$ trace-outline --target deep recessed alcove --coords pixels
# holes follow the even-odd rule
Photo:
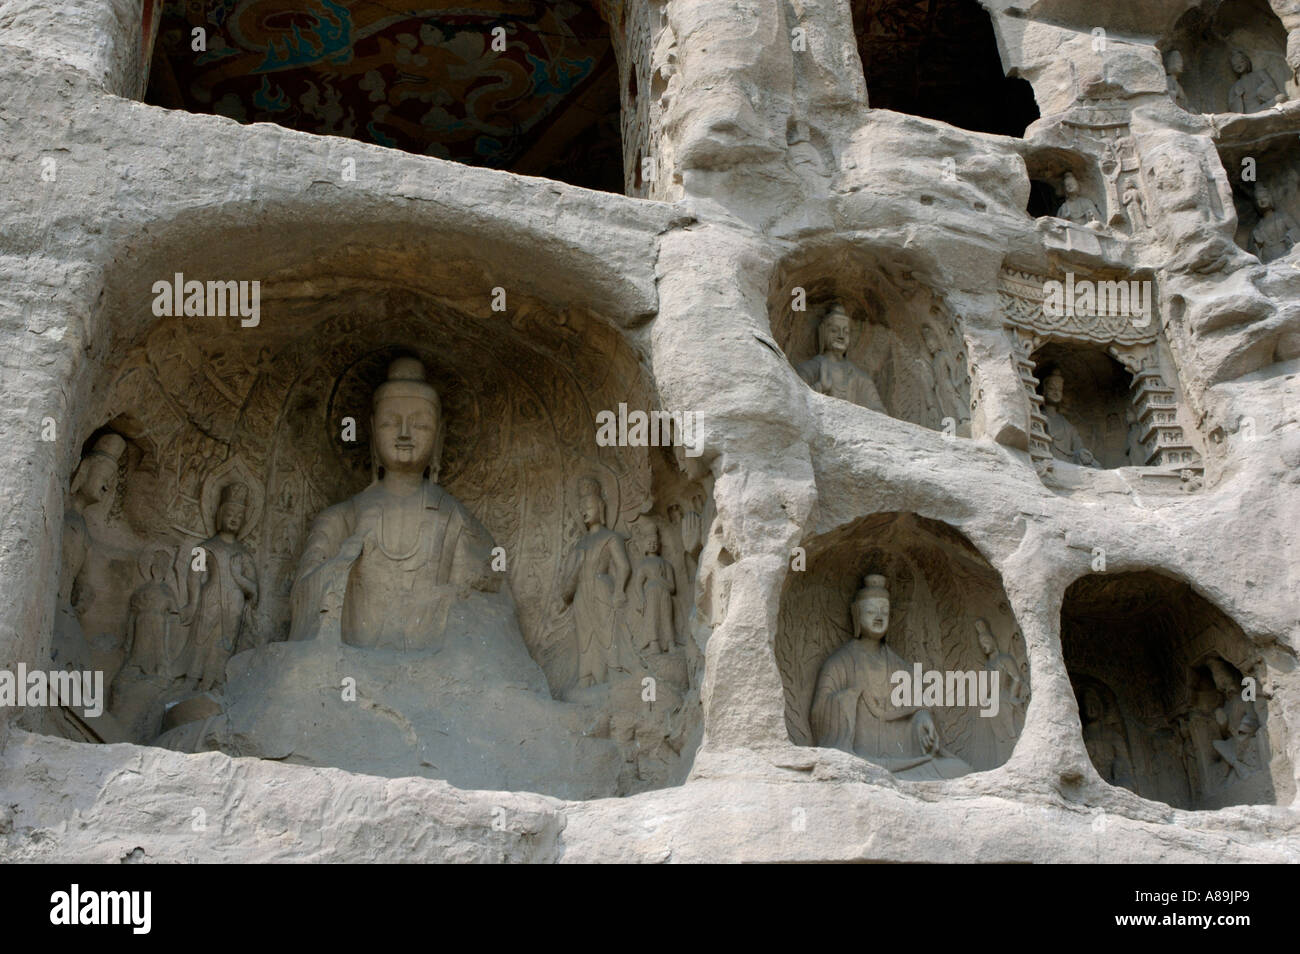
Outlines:
[[[1106,189],[1096,162],[1079,152],[1055,147],[1038,147],[1026,154],[1026,167],[1030,180],[1030,194],[1026,209],[1029,215],[1035,218],[1058,215],[1067,196],[1064,180],[1066,175],[1072,175],[1078,187],[1078,195],[1092,200],[1103,216],[1106,203]]]
[[[768,295],[772,335],[802,378],[816,392],[843,398],[903,420],[959,436],[970,436],[970,378],[964,329],[942,294],[921,280],[921,266],[909,252],[894,249],[838,245],[804,248],[785,258],[774,272]],[[843,356],[846,379],[839,382],[835,372],[816,366],[831,350],[827,322],[847,322],[848,340]]]
[[[397,5],[366,0],[272,0],[235,4],[202,4],[169,0],[163,7],[151,60],[146,103],[225,116],[245,123],[268,122],[315,134],[338,136],[474,165],[551,178],[594,189],[623,193],[619,76],[608,28],[594,2],[514,3],[492,0]]]
[[[853,22],[871,106],[936,119],[964,129],[1019,137],[1040,116],[1031,85],[1022,78],[1005,76],[992,23],[987,11],[975,0],[853,0]]]
[[[1133,423],[1132,375],[1102,348],[1051,341],[1031,355],[1046,410],[1052,409],[1047,419],[1049,435],[1059,448],[1080,447],[1087,450],[1101,467],[1110,468],[1140,464],[1130,446],[1130,435]],[[1055,403],[1046,392],[1055,386],[1049,381],[1058,374],[1061,380],[1060,394]]]
[[[1292,132],[1279,132],[1269,136],[1244,142],[1220,141],[1218,151],[1231,185],[1238,224],[1235,239],[1239,246],[1267,263],[1289,256],[1300,239],[1300,141]]]
[[[1176,50],[1181,58],[1183,71],[1179,78],[1189,109],[1201,113],[1256,112],[1269,107],[1273,93],[1284,93],[1293,74],[1286,60],[1287,36],[1282,22],[1266,0],[1206,0],[1185,13],[1157,46],[1162,53],[1168,70],[1171,56]],[[1246,54],[1250,68],[1248,74],[1240,74],[1233,58],[1239,53]],[[1248,86],[1237,86],[1240,75],[1257,74]]]
[[[807,564],[790,571],[783,592],[774,651],[784,687],[786,725],[794,744],[840,748],[888,768],[900,777],[915,780],[944,778],[995,768],[1009,759],[1022,728],[1030,694],[1029,655],[997,572],[963,534],[947,524],[909,513],[873,514],[803,542]],[[922,673],[940,673],[946,688],[939,704],[926,703],[942,754],[929,759],[918,737],[917,715],[904,712],[892,697],[901,672],[912,687],[918,665]],[[976,705],[968,693],[963,704],[946,686],[963,683],[967,690],[997,672],[997,707]],[[883,609],[883,636],[871,629],[871,617]]]
[[[147,743],[186,752],[213,751],[390,776],[425,775],[465,788],[528,790],[575,798],[622,795],[683,782],[700,739],[702,656],[688,632],[706,489],[682,473],[670,447],[597,440],[598,412],[657,409],[654,383],[640,352],[616,322],[592,307],[552,301],[529,281],[483,274],[485,260],[498,261],[500,245],[467,233],[451,238],[461,254],[444,256],[392,222],[384,234],[355,230],[348,245],[329,247],[318,229],[298,221],[275,231],[277,247],[257,252],[220,232],[144,253],[110,291],[112,342],[95,360],[78,469],[104,480],[107,493],[75,509],[88,531],[73,574],[79,599],[61,600],[54,638],[58,665],[102,668],[110,691],[107,714],[97,721],[56,709],[44,729],[80,741]],[[371,647],[328,627],[353,601],[365,553],[399,554],[390,530],[364,531],[365,496],[380,478],[370,417],[401,359],[418,359],[440,407],[440,452],[425,473],[448,497],[428,489],[424,513],[456,513],[483,544],[500,548],[497,584],[460,583],[425,647]],[[263,279],[257,322],[245,327],[238,316],[149,315],[159,255],[184,272],[241,274],[253,255]],[[591,582],[568,585],[594,541],[625,560],[628,598],[614,616],[605,669],[584,681],[582,660],[591,647]],[[318,600],[300,598],[310,550],[323,545],[354,567]],[[351,557],[346,532],[332,540],[328,514],[358,514]],[[168,652],[143,662],[135,646],[149,632]],[[232,566],[254,582],[255,595],[234,596]],[[199,677],[189,663],[200,643],[213,659]],[[229,507],[240,516],[227,543],[218,543]],[[491,307],[497,281],[511,289],[505,309]],[[193,565],[195,547],[217,554],[211,567]],[[436,547],[440,523],[417,538]],[[357,682],[356,705],[348,701],[345,676]],[[435,575],[433,562],[401,571]]]
[[[1270,696],[1270,667],[1238,625],[1186,583],[1157,571],[1094,573],[1074,582],[1066,591],[1061,610],[1061,642],[1067,669],[1078,701],[1084,744],[1099,775],[1107,782],[1179,808],[1205,809],[1237,804],[1287,804],[1294,795],[1294,781],[1287,753],[1287,729],[1279,706]],[[1273,654],[1274,664],[1294,665],[1289,655]]]

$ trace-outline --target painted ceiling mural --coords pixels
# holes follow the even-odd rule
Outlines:
[[[363,0],[165,0],[151,72],[150,103],[222,115],[244,122],[271,122],[312,133],[344,136],[426,155],[621,191],[617,72],[606,25],[593,4],[574,0],[456,0],[420,3]],[[206,50],[191,49],[195,28],[205,30]]]

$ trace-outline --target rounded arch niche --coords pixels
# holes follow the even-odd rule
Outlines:
[[[684,635],[694,584],[673,504],[697,491],[677,472],[671,447],[599,445],[598,412],[658,407],[654,383],[632,343],[601,315],[512,292],[507,312],[491,311],[491,297],[456,287],[454,300],[394,282],[354,279],[312,281],[297,272],[263,288],[261,323],[244,329],[237,319],[160,319],[128,341],[89,417],[121,434],[128,444],[120,504],[108,519],[117,549],[127,554],[169,548],[175,573],[161,566],[159,582],[184,592],[190,548],[213,537],[214,508],[235,482],[246,488],[246,522],[238,537],[260,591],[247,605],[229,661],[211,688],[218,699],[200,712],[187,705],[195,689],[186,678],[138,680],[129,687],[152,700],[181,699],[187,722],[153,704],[127,727],[130,741],[275,758],[292,749],[296,761],[385,775],[426,775],[471,788],[525,789],[578,798],[628,794],[683,781],[700,734],[700,653]],[[502,556],[506,605],[509,658],[462,639],[456,649],[463,668],[452,671],[446,647],[398,659],[389,648],[352,660],[351,666],[393,667],[384,702],[409,720],[410,732],[397,731],[374,714],[363,733],[352,711],[336,712],[339,692],[313,697],[315,681],[294,667],[322,665],[308,648],[329,643],[319,635],[287,642],[293,614],[291,595],[314,520],[327,509],[356,498],[372,481],[370,426],[372,397],[396,357],[415,357],[439,394],[445,424],[437,483],[483,527]],[[630,586],[651,572],[676,584],[647,611],[637,607],[619,618],[608,676],[591,685],[580,681],[581,621],[565,582],[594,529],[583,522],[591,486],[598,486],[606,545],[627,555]],[[125,665],[126,598],[146,583],[120,558],[122,610],[105,630],[117,635],[118,666]],[[477,609],[452,610],[448,633],[463,619],[496,619]],[[659,684],[654,707],[640,704],[645,673]],[[479,685],[480,662],[509,676]],[[657,642],[637,639],[654,623]],[[456,721],[479,706],[479,721]],[[334,745],[333,730],[353,733]]]
[[[946,778],[997,767],[1009,759],[1022,728],[1031,687],[1026,648],[997,572],[962,534],[945,524],[909,513],[887,513],[866,517],[806,542],[806,569],[790,573],[782,596],[775,650],[785,694],[785,715],[790,738],[797,745],[837,747],[889,768],[902,779]],[[888,593],[888,622],[880,653],[871,645],[875,637],[854,618],[854,604],[861,598],[880,598],[882,589]],[[937,703],[924,693],[935,672],[944,683]],[[927,752],[922,721],[932,721],[936,743]],[[920,702],[929,716],[907,715],[902,709]],[[923,687],[919,699],[898,694],[914,690],[918,681]],[[977,693],[986,688],[983,705]]]
[[[1152,570],[1088,575],[1069,585],[1061,607],[1061,640],[1066,666],[1079,706],[1081,729],[1090,760],[1103,780],[1147,798],[1185,809],[1208,809],[1240,804],[1289,804],[1295,793],[1281,704],[1271,693],[1270,665],[1236,623],[1186,583]],[[1275,658],[1293,668],[1291,657]]]
[[[653,388],[636,355],[619,334],[596,315],[520,303],[509,312],[475,315],[413,290],[356,287],[315,296],[276,299],[274,288],[264,294],[263,334],[210,321],[162,320],[150,329],[111,384],[108,419],[125,415],[138,422],[134,441],[149,433],[162,461],[154,480],[128,489],[124,505],[145,533],[170,527],[200,533],[210,521],[200,503],[213,469],[237,461],[264,489],[265,509],[251,543],[266,590],[256,621],[272,641],[288,635],[288,591],[310,522],[321,510],[362,490],[370,481],[370,398],[395,356],[419,357],[441,400],[445,425],[439,481],[480,520],[505,551],[525,639],[557,689],[566,679],[561,649],[550,644],[543,611],[575,508],[573,485],[590,472],[601,477],[614,525],[642,513],[651,495],[650,459],[644,448],[595,446],[595,414],[606,407],[654,407]]]
[[[804,248],[785,259],[774,273],[768,299],[771,333],[800,376],[813,390],[848,400],[914,424],[960,436],[971,436],[970,377],[965,336],[961,321],[940,292],[917,276],[925,274],[923,263],[898,250],[840,246]],[[870,387],[839,391],[820,378],[813,366],[824,357],[822,325],[837,310],[847,317],[849,331],[843,357],[854,370],[853,374],[870,380]]]

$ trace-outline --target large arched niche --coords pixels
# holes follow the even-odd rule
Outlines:
[[[835,305],[847,312],[852,328],[846,358],[870,377],[885,412],[898,419],[961,436],[970,436],[970,382],[965,335],[961,322],[941,293],[917,278],[919,266],[891,251],[847,247],[831,248],[819,247],[790,254],[775,270],[769,291],[769,315],[773,337],[800,374],[819,353],[819,327]]]
[[[1294,779],[1288,752],[1288,735],[1279,700],[1272,696],[1271,665],[1294,665],[1289,655],[1271,654],[1271,664],[1229,617],[1183,582],[1153,570],[1087,575],[1066,590],[1061,611],[1061,640],[1066,666],[1078,700],[1083,738],[1094,767],[1104,780],[1150,799],[1186,809],[1209,809],[1238,804],[1288,804],[1294,796]]]
[[[685,631],[693,602],[694,563],[689,530],[703,512],[706,489],[684,476],[671,448],[598,444],[597,413],[658,407],[652,377],[625,333],[587,307],[563,307],[513,292],[506,312],[492,311],[489,295],[444,297],[398,282],[331,276],[299,263],[262,286],[261,321],[247,329],[235,318],[158,318],[112,349],[123,357],[104,370],[85,415],[88,449],[109,430],[125,439],[114,500],[89,516],[97,552],[91,559],[102,596],[93,618],[110,685],[125,660],[122,634],[133,593],[149,581],[149,554],[170,547],[179,579],[183,554],[213,533],[215,506],[224,486],[236,480],[250,488],[246,530],[239,537],[254,561],[262,595],[250,617],[252,644],[276,644],[290,634],[290,590],[309,528],[320,511],[364,489],[371,479],[369,420],[371,396],[395,357],[416,356],[440,395],[446,423],[439,482],[479,520],[506,554],[506,575],[526,650],[544,675],[547,705],[565,706],[564,723],[609,749],[593,766],[576,753],[540,781],[529,774],[449,774],[432,765],[325,762],[354,770],[431,775],[472,787],[523,787],[573,797],[624,794],[683,781],[700,736],[701,654]],[[662,652],[633,647],[617,677],[578,694],[574,613],[557,602],[563,567],[584,532],[581,494],[586,477],[599,482],[608,527],[619,537],[635,575],[651,531],[676,583],[668,614],[677,636]],[[654,705],[640,708],[647,673],[658,681]],[[166,720],[145,733],[104,740],[147,742],[167,726]],[[630,641],[643,622],[639,609],[620,624]],[[233,754],[267,755],[262,749],[209,743]]]
[[[819,684],[830,657],[855,639],[850,607],[868,575],[884,575],[890,596],[890,622],[884,642],[902,661],[901,670],[911,677],[916,663],[926,672],[977,674],[999,668],[998,715],[981,717],[979,705],[940,705],[930,708],[943,747],[978,772],[994,768],[1008,760],[1021,730],[1030,687],[1027,651],[997,572],[962,534],[946,524],[908,513],[887,513],[868,516],[805,542],[806,568],[790,572],[782,595],[775,652],[785,694],[785,715],[790,738],[796,745],[830,744],[814,711],[819,691],[840,688],[829,681]],[[857,728],[855,753],[876,762],[867,749],[864,730]],[[981,649],[981,619],[995,643],[992,656]]]

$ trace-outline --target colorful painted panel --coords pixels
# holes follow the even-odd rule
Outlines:
[[[600,188],[620,183],[617,76],[607,28],[596,8],[586,3],[531,0],[462,0],[418,5],[349,0],[168,0],[164,6],[148,100],[159,105],[220,114],[244,122],[271,122],[312,133],[345,136],[426,155],[531,174],[564,173],[557,177]],[[200,28],[205,42],[194,41]]]

